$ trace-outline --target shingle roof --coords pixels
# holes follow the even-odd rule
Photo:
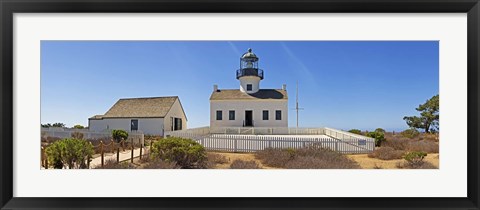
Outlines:
[[[286,90],[280,89],[261,89],[257,92],[252,94],[248,94],[243,92],[238,89],[224,89],[220,90],[220,89],[215,92],[213,92],[210,98],[210,100],[250,100],[267,99],[280,100],[284,99],[288,99],[287,93]]]
[[[178,98],[178,96],[173,96],[171,97],[162,97],[140,98],[134,98],[120,99],[103,115],[96,115],[90,119],[107,118],[160,118],[165,117],[174,103]]]

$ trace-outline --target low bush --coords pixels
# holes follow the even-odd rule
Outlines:
[[[430,163],[425,161],[424,159],[427,155],[427,153],[423,152],[410,152],[406,154],[405,154],[404,158],[405,162],[397,163],[397,168],[414,169],[436,169],[437,167]]]
[[[128,138],[128,133],[126,131],[122,130],[112,130],[112,138],[116,140],[118,142],[120,142],[123,138],[123,140],[127,140]]]
[[[117,164],[116,159],[109,159],[105,160],[103,168],[102,167],[101,165],[97,165],[92,168],[94,169],[135,169],[136,167],[136,166],[128,162],[122,162],[118,163]]]
[[[156,160],[151,160],[146,164],[142,167],[145,169],[180,169],[181,167],[179,166],[174,162],[165,161],[160,159],[154,159]]]
[[[169,137],[156,142],[152,145],[151,152],[151,159],[159,159],[172,162],[176,162],[181,168],[207,168],[207,155],[204,147],[198,143],[190,139],[186,139],[174,137]]]
[[[60,140],[53,143],[49,146],[45,150],[49,163],[53,165],[54,168],[59,168],[68,167],[69,169],[78,168],[87,168],[87,160],[92,157],[94,152],[93,147],[90,143],[85,140],[69,138],[65,138],[67,139]]]
[[[255,157],[258,159],[262,160],[262,163],[269,166],[273,167],[284,168],[286,163],[294,158],[291,153],[288,152],[287,149],[282,149],[268,148],[263,150],[255,152]]]
[[[72,138],[79,139],[83,139],[84,138],[84,134],[80,132],[72,132],[71,135]]]
[[[45,137],[41,137],[41,142],[47,143],[51,143],[55,142],[59,140],[60,140],[62,139],[58,137],[44,136]]]
[[[410,140],[404,139],[406,140],[400,139],[388,139],[387,141],[383,142],[382,147],[388,147],[392,148],[396,150],[407,150],[408,146],[408,145],[410,142]]]
[[[230,166],[231,169],[261,169],[260,165],[255,161],[254,160],[250,161],[239,160],[237,159],[233,161]]]
[[[359,168],[359,166],[356,162],[337,152],[328,149],[322,148],[316,145],[313,145],[305,148],[295,149],[274,149],[270,148],[256,153],[256,157],[261,160],[263,164],[269,166],[274,167],[294,169],[336,169]]]
[[[229,162],[229,160],[225,156],[218,154],[212,153],[208,153],[207,156],[208,161],[215,164],[224,164]]]
[[[401,132],[401,135],[404,137],[412,139],[419,136],[420,134],[421,133],[417,130],[413,128],[411,128],[406,130],[405,130]]]
[[[397,150],[391,147],[382,147],[375,149],[373,152],[368,154],[368,157],[373,158],[382,159],[380,160],[385,160],[402,159],[405,152],[402,150]]]
[[[438,143],[431,141],[425,140],[421,140],[423,141],[412,141],[408,143],[406,151],[422,151],[428,153],[439,153],[439,147]]]

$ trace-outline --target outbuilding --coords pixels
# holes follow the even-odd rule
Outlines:
[[[172,96],[170,97],[129,98],[120,99],[103,115],[96,115],[90,118],[89,119],[89,130],[97,132],[116,129],[121,129],[130,132],[140,131],[149,135],[159,135],[163,136],[164,131],[182,130],[187,128],[187,118],[178,96]]]

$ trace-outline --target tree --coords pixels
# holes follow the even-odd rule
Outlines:
[[[409,127],[417,129],[423,129],[427,133],[437,132],[439,129],[439,96],[438,94],[427,100],[424,104],[420,104],[416,110],[420,112],[420,116],[406,116],[403,118],[406,122]]]
[[[362,134],[361,130],[357,129],[352,129],[348,131],[348,132],[361,135]]]
[[[50,126],[55,127],[61,127],[61,128],[65,127],[65,124],[63,123],[58,123],[60,122],[56,123],[55,123]]]
[[[85,129],[85,127],[81,125],[74,125],[73,128],[76,129]]]
[[[46,128],[52,127],[53,126],[49,123],[45,124],[41,124],[41,127]]]
[[[387,132],[382,128],[379,128],[375,129],[375,132],[383,133]]]

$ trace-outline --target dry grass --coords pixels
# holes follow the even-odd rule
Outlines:
[[[297,149],[274,149],[270,148],[256,153],[256,157],[265,165],[277,167],[281,168],[294,169],[351,169],[360,168],[358,164],[354,161],[341,154],[328,149],[313,146],[305,148]]]
[[[382,160],[375,158],[371,158],[366,154],[353,154],[351,155],[347,155],[347,157],[354,161],[358,163],[362,169],[398,169],[397,165],[400,163],[406,162],[406,161],[402,159],[388,160]],[[439,168],[439,154],[429,154],[424,158],[425,162],[432,164],[435,168]]]
[[[136,167],[136,166],[128,162],[123,162],[117,163],[115,159],[109,159],[105,160],[103,168],[101,165],[96,165],[98,166],[93,167],[93,169],[135,169]]]
[[[402,150],[395,150],[394,148],[390,147],[382,146],[382,147],[375,149],[373,153],[368,154],[368,157],[373,158],[377,158],[383,160],[389,160],[398,159],[402,159],[405,152]]]
[[[146,169],[180,169],[181,167],[176,164],[177,163],[165,161],[159,159],[157,160],[151,160],[142,165],[141,168]]]
[[[230,169],[261,169],[261,167],[256,161],[250,160],[252,161],[247,161],[236,159],[230,165]]]
[[[213,164],[208,167],[211,169],[229,169],[231,163],[236,160],[249,161],[256,161],[262,169],[277,169],[274,167],[266,166],[257,160],[254,153],[239,153],[219,152],[208,152],[209,155],[214,154],[224,156],[228,161],[227,163]]]

